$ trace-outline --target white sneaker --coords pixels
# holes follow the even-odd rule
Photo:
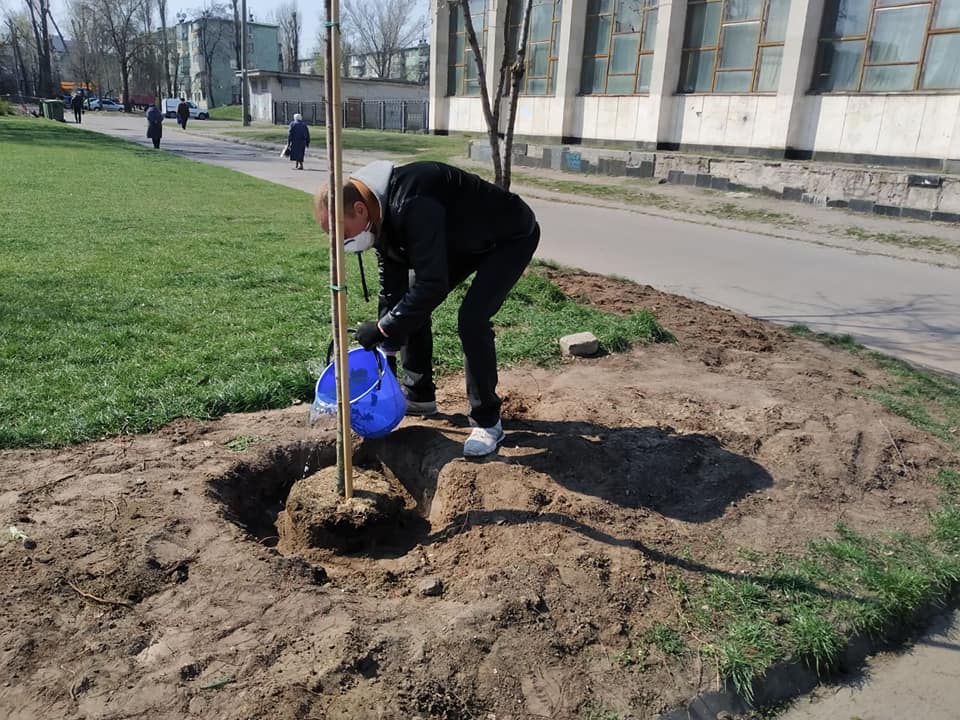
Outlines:
[[[494,426],[487,428],[475,427],[466,441],[464,445],[464,457],[482,457],[495,452],[504,439],[505,435],[503,431],[501,422],[499,420]]]

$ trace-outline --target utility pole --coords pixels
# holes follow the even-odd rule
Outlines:
[[[247,75],[247,45],[248,21],[247,4],[246,0],[242,0],[241,7],[241,91],[242,123],[245,127],[250,125],[250,104],[249,89]]]

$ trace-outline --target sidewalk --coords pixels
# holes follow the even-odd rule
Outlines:
[[[567,203],[613,208],[648,215],[836,247],[873,254],[919,261],[941,266],[960,268],[960,227],[952,224],[883,217],[783,200],[746,192],[728,192],[628,178],[572,174],[543,169],[514,166],[512,189],[525,196]],[[244,139],[230,133],[245,132],[240,123],[213,122],[188,125],[188,134],[279,152],[283,144]],[[345,166],[358,167],[376,159],[391,159],[401,163],[413,160],[416,156],[347,150],[343,154]],[[460,156],[449,159],[454,164],[488,176],[491,166]],[[326,160],[321,137],[309,153],[325,167]],[[261,125],[250,128],[248,132],[285,131],[282,126]]]

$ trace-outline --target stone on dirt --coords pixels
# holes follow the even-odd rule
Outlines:
[[[583,332],[565,336],[559,339],[562,355],[567,357],[571,356],[584,357],[595,355],[599,349],[599,341],[592,332]]]
[[[422,581],[419,585],[419,590],[421,595],[429,597],[438,596],[443,593],[444,588],[442,580],[438,577],[434,576],[430,576]]]

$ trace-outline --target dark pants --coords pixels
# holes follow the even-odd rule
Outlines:
[[[159,150],[161,138],[159,137],[153,137],[152,139],[154,148]]]
[[[482,255],[450,257],[450,288],[454,288],[476,271],[475,276],[460,307],[458,315],[458,332],[463,349],[467,393],[471,407],[471,417],[480,427],[492,427],[500,418],[501,401],[496,392],[498,378],[495,339],[491,321],[528,265],[539,243],[540,233],[538,224],[529,236],[501,241],[493,251]],[[403,375],[401,383],[407,396],[414,401],[428,401],[436,399],[432,364],[433,348],[432,325],[429,319],[426,324],[409,335],[401,352]]]
[[[75,123],[77,124],[81,124],[82,118],[82,110],[80,109],[74,109]]]
[[[178,121],[182,129],[185,130],[187,126],[187,124],[188,118],[180,118]]]

